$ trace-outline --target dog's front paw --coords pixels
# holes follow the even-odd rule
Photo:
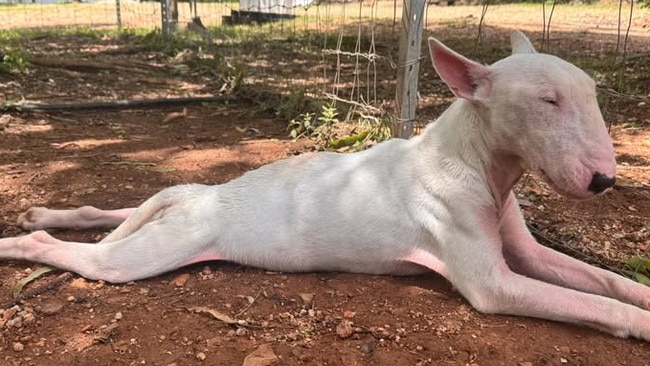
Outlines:
[[[49,209],[42,207],[32,207],[25,212],[20,214],[17,220],[17,225],[23,229],[29,231],[44,229],[46,228],[46,219]]]

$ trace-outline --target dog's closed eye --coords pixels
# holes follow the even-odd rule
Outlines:
[[[546,103],[556,106],[558,105],[557,100],[555,98],[551,97],[542,97],[541,99]]]

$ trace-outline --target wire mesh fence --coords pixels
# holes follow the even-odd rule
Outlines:
[[[258,92],[272,89],[279,95],[304,94],[346,104],[353,109],[371,113],[393,112],[398,68],[422,61],[430,73],[426,52],[418,59],[399,60],[402,9],[406,1],[389,0],[361,1],[259,1],[242,0],[213,2],[178,2],[174,9],[181,36],[190,41],[198,58],[215,57],[230,71],[218,65],[208,72],[221,79],[225,71],[244,74],[249,91]],[[625,18],[627,9],[594,7],[572,9],[565,5],[556,7],[551,20],[549,6],[535,5],[501,7],[480,6],[442,7],[427,5],[424,25],[426,33],[441,36],[466,53],[489,62],[502,56],[504,28],[520,28],[533,34],[542,31],[542,45],[551,52],[570,33],[603,33],[602,44],[594,45],[602,50],[604,41],[618,33],[618,42],[607,44],[605,51],[621,58],[623,49],[631,54],[632,67],[646,58],[647,28],[643,18]],[[0,4],[0,14],[4,20],[0,25],[0,30],[35,29],[66,33],[65,29],[122,29],[127,35],[131,32],[160,30],[163,25],[163,7],[160,2],[111,1],[84,3],[26,3]],[[631,94],[620,88],[622,81],[603,78],[603,87],[619,96]],[[159,41],[170,43],[166,47],[177,54],[171,55],[181,64],[186,51],[174,46],[177,38]],[[580,36],[576,50],[587,54],[596,42]],[[228,90],[223,83],[210,90],[203,90],[202,96],[209,92],[221,94]],[[420,79],[421,95],[431,93],[430,85]],[[647,87],[632,96],[642,101],[647,99]],[[474,50],[466,49],[467,39],[473,39]],[[629,41],[620,34],[627,29],[632,36]],[[264,95],[267,104],[278,104]],[[211,48],[211,55],[204,55],[207,48]],[[90,99],[107,97],[86,95]],[[597,24],[584,19],[599,19]],[[211,66],[204,64],[200,66],[205,70]],[[627,68],[621,65],[622,76]],[[446,98],[440,105],[448,103]]]

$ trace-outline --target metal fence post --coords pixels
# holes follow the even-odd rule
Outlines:
[[[395,137],[408,138],[412,136],[414,132],[414,126],[417,104],[418,80],[424,18],[424,12],[426,5],[426,0],[404,0],[399,51],[399,62],[397,72],[396,105],[398,118],[394,130]]]
[[[116,7],[117,25],[118,31],[121,31],[122,27],[121,7],[120,1],[121,0],[116,0]]]
[[[162,32],[165,37],[170,36],[174,32],[175,32],[178,26],[178,9],[176,0],[161,0],[161,6],[162,28]]]

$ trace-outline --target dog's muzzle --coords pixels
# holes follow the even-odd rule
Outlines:
[[[616,179],[615,177],[609,177],[599,172],[595,172],[593,175],[592,180],[588,187],[588,190],[596,194],[601,193],[607,189],[614,186]]]

